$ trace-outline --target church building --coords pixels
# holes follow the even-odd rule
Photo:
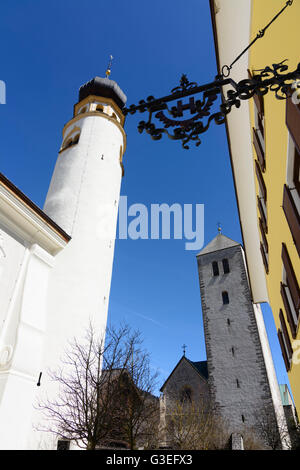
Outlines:
[[[289,440],[283,431],[284,413],[279,388],[260,306],[252,303],[251,294],[243,249],[241,245],[225,236],[219,231],[218,235],[205,247],[197,255],[207,361],[195,362],[183,356],[162,387],[161,410],[164,421],[172,408],[172,402],[178,400],[182,402],[188,398],[197,404],[200,400],[215,411],[221,418],[230,435],[242,434],[249,430],[256,430],[258,414],[265,413],[270,416],[281,435],[282,448],[287,448]]]

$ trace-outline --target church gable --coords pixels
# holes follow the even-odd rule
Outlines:
[[[207,371],[207,366],[206,361],[196,362],[191,361],[184,356],[183,356],[171,373],[163,385],[161,389],[165,398],[182,401],[188,400],[197,402],[202,399],[208,398],[209,395]]]

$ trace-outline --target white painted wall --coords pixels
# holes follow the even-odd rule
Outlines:
[[[249,106],[249,101],[241,101],[240,109],[234,108],[227,116],[227,120],[230,137],[232,161],[239,208],[249,275],[254,303],[268,301],[268,296],[264,268],[260,251],[260,244],[257,220],[253,163]],[[220,66],[231,64],[241,51],[249,44],[251,19],[251,0],[217,0],[216,26],[217,30]],[[237,82],[248,77],[248,66],[249,60],[248,53],[245,53],[233,67],[230,77]],[[224,86],[224,93],[229,87]]]
[[[9,306],[13,293],[16,281],[17,280],[19,271],[22,265],[22,261],[25,251],[25,247],[21,240],[16,239],[3,225],[0,228],[0,297],[1,301],[0,318],[0,335],[5,321]]]
[[[33,397],[36,391],[38,378],[43,354],[45,324],[46,318],[46,296],[48,284],[48,273],[52,263],[52,256],[39,246],[35,244],[30,248],[25,248],[20,267],[16,272],[15,284],[0,336],[0,449],[25,449],[31,421]]]
[[[14,189],[0,178],[0,296],[1,300],[0,327],[0,449],[25,449],[29,430],[31,426],[32,405],[43,355],[44,337],[46,314],[46,295],[48,284],[48,273],[52,266],[54,255],[66,245],[66,238],[57,232],[56,228],[47,220]]]
[[[99,335],[105,332],[113,261],[119,197],[122,172],[119,160],[120,156],[120,147],[124,147],[123,134],[117,124],[100,115],[83,115],[75,124],[81,128],[81,133],[79,143],[60,153],[56,165],[43,210],[72,237],[67,247],[57,255],[55,269],[51,272],[48,294],[48,308],[46,332],[45,353],[43,361],[43,377],[37,400],[46,395],[50,396],[56,393],[56,384],[50,382],[47,369],[57,369],[60,364],[60,360],[70,340],[83,337],[90,318],[97,329]],[[36,448],[41,445],[42,435],[33,431],[29,441],[29,448]],[[42,422],[43,418],[40,412],[35,412],[34,423]],[[44,436],[42,446],[47,449],[51,444]]]
[[[262,348],[266,369],[270,387],[273,402],[278,425],[279,431],[281,432],[281,436],[283,449],[290,449],[291,443],[289,436],[283,407],[278,383],[274,365],[270,348],[263,317],[260,304],[254,304],[253,306]]]

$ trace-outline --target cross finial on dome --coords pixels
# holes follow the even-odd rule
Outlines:
[[[221,225],[219,221],[217,225],[218,225],[218,233],[221,234],[222,232]]]
[[[186,347],[187,347],[184,343],[182,347],[183,351],[183,352],[184,357],[186,352]]]
[[[111,73],[111,68],[113,57],[114,56],[110,55],[109,61],[106,72],[105,75],[106,73],[106,78],[110,78],[109,77]]]

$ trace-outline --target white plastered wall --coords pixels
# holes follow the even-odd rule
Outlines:
[[[268,296],[264,268],[260,251],[260,243],[257,222],[255,182],[254,177],[250,119],[249,108],[249,101],[241,101],[241,108],[233,108],[227,116],[232,162],[241,223],[246,254],[247,264],[253,298],[254,303],[268,302]],[[220,66],[230,65],[237,56],[250,43],[251,9],[251,0],[217,0],[216,26],[217,30]],[[248,77],[248,53],[245,53],[232,68],[230,77],[237,82]],[[223,87],[225,92],[230,87]]]
[[[81,129],[79,143],[59,153],[44,207],[45,212],[72,237],[67,247],[56,258],[55,268],[51,274],[49,282],[45,353],[42,370],[43,374],[42,383],[35,401],[39,401],[57,394],[57,384],[51,382],[48,371],[58,369],[69,342],[75,337],[81,341],[91,320],[98,337],[105,334],[113,261],[122,169],[120,163],[120,148],[125,146],[124,135],[117,123],[100,113],[96,115],[82,115],[75,125]],[[29,448],[53,448],[55,442],[33,429],[28,444]],[[33,426],[41,427],[38,423],[43,423],[42,413],[36,411],[33,420]]]

